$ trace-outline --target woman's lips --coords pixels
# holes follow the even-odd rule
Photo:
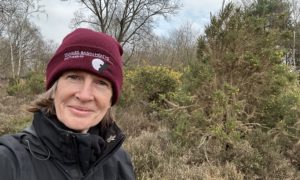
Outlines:
[[[84,116],[88,115],[94,111],[91,109],[79,106],[68,106],[71,112],[75,114],[80,116]]]

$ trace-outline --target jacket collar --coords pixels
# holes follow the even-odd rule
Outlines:
[[[90,167],[96,164],[102,160],[113,154],[121,145],[125,139],[124,135],[115,123],[113,123],[107,128],[99,130],[101,129],[98,126],[94,127],[86,134],[77,133],[70,130],[57,120],[56,116],[50,116],[43,112],[36,112],[34,115],[33,123],[30,131],[26,132],[31,134],[31,138],[28,139],[31,144],[30,150],[34,153],[41,154],[45,156],[50,154],[50,158],[54,158],[63,164],[78,164],[80,167],[83,173],[87,172]]]

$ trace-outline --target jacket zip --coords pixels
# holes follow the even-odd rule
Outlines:
[[[92,176],[92,170],[98,166],[100,166],[110,157],[119,149],[125,139],[125,137],[122,133],[117,140],[114,142],[113,148],[102,157],[95,162],[94,164],[88,171],[82,179],[88,178],[91,174]]]
[[[75,135],[71,135],[72,139],[72,145],[73,147],[72,148],[74,149],[73,153],[74,151],[73,155],[74,153],[76,160],[76,168],[77,172],[80,172],[80,175],[78,176],[78,180],[82,178],[83,176],[83,172],[81,171],[80,164],[79,165],[80,161],[78,156],[79,152],[78,154],[77,142],[76,137]]]

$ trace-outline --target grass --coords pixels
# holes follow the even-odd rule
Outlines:
[[[6,88],[8,84],[6,81],[2,80],[0,82],[0,135],[7,134],[15,133],[20,131],[21,130],[29,124],[31,120],[31,114],[23,110],[24,109],[24,105],[28,104],[31,100],[27,97],[19,97],[9,96],[6,91]]]

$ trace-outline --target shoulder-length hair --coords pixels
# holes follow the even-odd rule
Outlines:
[[[45,92],[39,95],[36,100],[32,101],[28,107],[27,106],[27,111],[34,113],[42,110],[48,114],[52,115],[56,115],[55,105],[54,104],[54,95],[56,91],[58,82],[57,80],[52,86],[51,88],[50,88]],[[111,125],[114,120],[111,111],[111,109],[109,109],[99,124],[101,128],[105,128]]]

